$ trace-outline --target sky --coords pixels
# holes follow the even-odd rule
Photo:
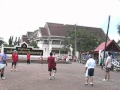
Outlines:
[[[108,16],[111,16],[109,31],[108,35],[112,41],[113,38],[117,42],[120,38],[119,34],[117,32],[117,26],[120,25],[120,12],[119,14],[120,8],[120,0],[0,0],[0,37],[4,38],[4,39],[7,43],[10,36],[19,37],[26,34],[27,31],[33,31],[39,28],[40,27],[44,27],[45,23],[48,22],[59,23],[66,24],[70,24],[74,25],[74,24],[82,26],[86,26],[93,27],[102,28],[104,31],[106,35],[107,31],[108,21]]]

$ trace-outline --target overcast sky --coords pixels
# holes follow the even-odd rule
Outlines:
[[[33,31],[39,28],[40,27],[44,27],[45,23],[48,22],[58,23],[69,24],[75,24],[85,26],[95,27],[102,28],[106,34],[107,30],[108,16],[111,15],[111,20],[110,24],[109,35],[110,39],[114,39],[117,41],[120,37],[117,32],[117,25],[120,24],[120,0],[0,0],[0,37],[3,37],[5,41],[8,41],[9,37],[12,36],[17,37],[15,36],[20,36],[20,37],[28,31]]]

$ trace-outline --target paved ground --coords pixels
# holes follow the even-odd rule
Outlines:
[[[56,75],[56,79],[54,80],[49,80],[48,77],[47,64],[42,65],[40,64],[35,64],[35,63],[28,65],[24,63],[22,63],[18,64],[17,69],[18,67],[18,71],[12,71],[11,73],[10,68],[11,64],[9,63],[5,71],[5,74],[6,80],[0,80],[0,90],[120,90],[120,72],[111,72],[111,77],[112,77],[111,81],[107,82],[103,82],[102,80],[104,76],[104,71],[97,67],[95,71],[94,84],[94,86],[89,86],[91,85],[85,86],[84,83],[84,66],[85,65],[76,63],[68,64],[59,64],[57,65],[58,71]]]

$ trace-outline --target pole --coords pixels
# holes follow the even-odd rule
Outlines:
[[[77,46],[76,35],[76,23],[75,25],[75,55],[76,57]]]
[[[105,55],[107,42],[109,29],[110,21],[111,16],[109,16],[108,19],[108,24],[106,37],[105,46],[103,58],[103,62],[104,64]]]

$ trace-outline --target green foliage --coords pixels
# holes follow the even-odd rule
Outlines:
[[[118,33],[120,36],[120,26],[119,24],[117,28],[118,29]]]
[[[17,38],[16,36],[14,43],[14,45],[17,45]]]
[[[94,50],[100,43],[104,41],[104,38],[103,40],[101,36],[101,39],[96,36],[95,34],[88,32],[85,30],[84,29],[80,30],[77,29],[76,32],[76,36],[75,34],[75,30],[71,30],[71,31],[67,33],[69,33],[68,37],[71,37],[66,39],[65,38],[64,43],[65,47],[68,47],[69,48],[71,44],[74,51],[75,43],[75,35],[76,37],[77,51],[82,52],[86,52]]]
[[[17,43],[19,47],[20,43],[20,41],[21,41],[19,36]]]
[[[10,36],[9,40],[8,43],[9,41],[9,46],[12,46],[13,38],[13,36]]]
[[[37,43],[34,41],[33,40],[30,44],[30,46],[33,46],[34,48],[38,48]]]
[[[0,46],[5,43],[4,42],[3,40],[0,40]]]

